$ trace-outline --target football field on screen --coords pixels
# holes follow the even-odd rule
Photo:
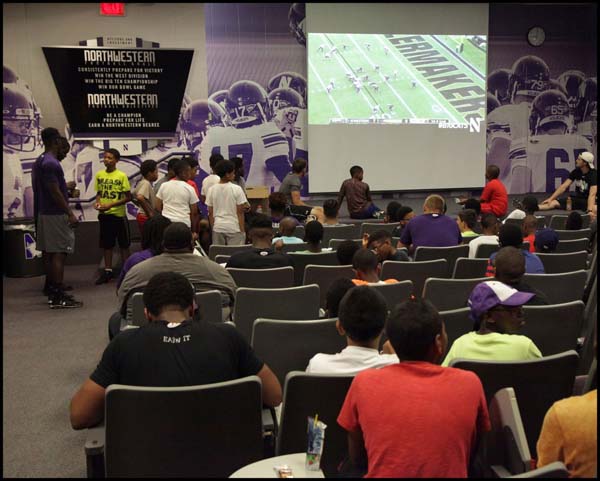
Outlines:
[[[410,35],[309,33],[308,47],[309,123],[323,125],[332,123],[332,119],[357,119],[367,121],[371,119],[397,120],[408,119],[443,119],[449,122],[468,123],[466,116],[476,114],[483,118],[485,114],[486,43],[477,45],[465,36],[435,35],[420,35],[422,45],[437,61],[415,60],[415,52],[405,55],[410,44],[403,42],[402,37],[415,37]],[[472,104],[476,101],[477,106],[467,109],[457,94],[450,94],[448,89],[471,88]],[[466,80],[449,86],[439,79],[451,75],[459,75]],[[429,69],[438,69],[441,73],[433,75]],[[353,78],[359,78],[359,88]]]

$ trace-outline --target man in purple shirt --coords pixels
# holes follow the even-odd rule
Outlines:
[[[79,221],[70,208],[68,202],[68,191],[60,161],[64,159],[70,148],[67,139],[58,135],[58,130],[51,128],[46,128],[41,133],[45,148],[45,152],[35,161],[32,170],[32,182],[34,194],[34,213],[36,225],[37,247],[43,254],[47,277],[47,288],[49,307],[53,309],[58,308],[73,308],[80,307],[84,304],[65,293],[63,281],[66,256],[74,251],[75,237],[73,229]]]
[[[443,247],[454,246],[462,243],[461,233],[455,220],[443,214],[445,202],[441,196],[434,194],[426,197],[423,207],[423,214],[415,217],[411,219],[403,230],[397,248],[408,247],[412,253],[418,246]]]

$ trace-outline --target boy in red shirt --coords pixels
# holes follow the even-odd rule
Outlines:
[[[482,215],[489,213],[493,214],[497,217],[502,217],[506,215],[508,204],[508,195],[505,187],[502,182],[498,179],[501,170],[495,165],[491,164],[487,166],[485,175],[487,182],[479,200]],[[462,196],[459,203],[464,204],[468,198]]]
[[[356,470],[367,471],[366,477],[410,477],[421,478],[466,477],[481,434],[490,430],[490,421],[481,381],[473,372],[438,365],[444,355],[447,344],[447,337],[443,321],[431,303],[424,300],[410,300],[398,304],[392,311],[385,328],[390,343],[402,362],[378,369],[368,369],[356,375],[348,392],[337,421],[348,433],[350,460]]]

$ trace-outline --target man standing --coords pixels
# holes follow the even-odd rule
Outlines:
[[[575,184],[575,194],[568,197],[571,199],[573,209],[580,210],[586,210],[592,217],[596,216],[594,208],[596,203],[597,187],[597,172],[594,166],[594,157],[592,153],[588,152],[583,152],[576,159],[576,168],[570,172],[569,176],[553,194],[539,205],[539,210],[559,209],[567,209],[567,198],[558,199],[559,196],[568,190],[569,186],[573,183]]]
[[[68,205],[68,193],[63,171],[60,161],[65,158],[70,146],[64,137],[60,137],[57,130],[52,128],[42,130],[42,135],[45,151],[35,162],[32,169],[32,181],[34,193],[34,213],[36,222],[37,248],[42,251],[47,275],[44,293],[48,295],[50,308],[75,308],[82,307],[83,303],[66,294],[63,282],[65,257],[74,251],[75,237],[73,229],[79,222]]]

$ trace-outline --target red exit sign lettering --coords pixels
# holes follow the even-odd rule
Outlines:
[[[125,16],[125,3],[100,3],[100,14],[107,16]]]

